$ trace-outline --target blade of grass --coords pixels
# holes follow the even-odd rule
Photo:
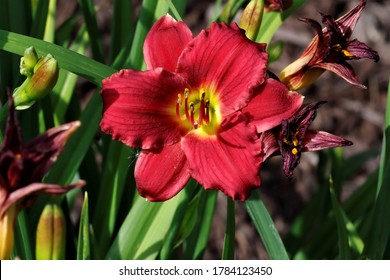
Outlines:
[[[25,210],[24,210],[19,213],[16,225],[15,232],[15,250],[16,256],[17,256],[24,260],[32,260],[34,259],[34,255],[31,237],[31,229],[29,225],[27,215]]]
[[[305,0],[295,0],[294,2],[293,0],[293,5],[288,9],[282,13],[278,12],[272,12],[264,13],[262,23],[260,29],[260,30],[256,39],[256,42],[266,43],[269,44],[273,36],[276,31],[287,17],[292,14],[296,12],[305,2]]]
[[[171,199],[163,203],[151,203],[140,197],[137,198],[131,210],[123,223],[106,256],[106,259],[152,259],[156,258],[162,246],[164,240],[167,234],[175,216],[176,209],[185,199],[185,193],[181,192]]]
[[[120,142],[112,141],[109,147],[108,156],[105,161],[99,190],[100,190],[95,210],[93,223],[97,239],[99,241],[100,251],[104,252],[108,249],[110,241],[112,237],[116,223],[117,214],[119,209],[122,196],[128,171],[128,159],[131,153],[132,149],[125,146]]]
[[[56,12],[57,0],[49,0],[48,12],[47,15],[45,29],[43,40],[49,42],[54,43],[55,31]]]
[[[126,68],[129,67],[135,69],[141,69],[141,65],[143,64],[143,54],[142,49],[144,40],[151,26],[155,19],[154,15],[154,11],[156,11],[156,8],[159,1],[151,0],[144,0],[142,4],[141,12],[136,27],[134,35],[134,39],[130,51],[130,55],[128,56],[123,64]]]
[[[230,260],[234,259],[235,253],[235,204],[233,200],[229,197],[227,197],[227,212],[226,227],[224,239],[224,244],[222,254],[222,260]]]
[[[75,52],[54,44],[50,43],[34,38],[11,32],[0,30],[0,49],[17,54],[22,56],[26,48],[31,46],[35,47],[39,56],[49,53],[53,55],[58,62],[59,66],[79,76],[83,77],[89,81],[99,86],[101,85],[101,80],[111,75],[117,71],[110,67]]]
[[[82,208],[80,220],[79,231],[77,247],[77,260],[86,260],[91,259],[90,248],[90,244],[89,223],[89,213],[88,198],[88,194],[89,193],[85,192],[83,205]]]
[[[196,224],[194,229],[189,237],[185,240],[184,253],[184,258],[196,260],[197,259],[201,259],[203,254],[207,246],[210,231],[215,211],[218,191],[210,190],[207,191],[202,188],[200,190],[200,195],[198,211]]]
[[[96,14],[94,4],[92,0],[78,0],[80,6],[84,16],[84,19],[89,37],[92,53],[94,59],[100,62],[104,62],[103,47],[102,43],[100,39],[101,37],[99,32],[96,18]]]
[[[389,77],[388,89],[387,102],[386,107],[386,111],[384,128],[384,132],[382,142],[381,158],[380,165],[378,181],[377,193],[378,195],[382,184],[382,183],[384,175],[384,170],[390,160],[390,79]]]
[[[377,198],[374,205],[372,219],[369,228],[365,244],[366,244],[364,251],[368,258],[373,259],[382,259],[390,236],[390,161],[389,157],[390,155],[390,80],[389,78],[387,101],[383,139],[382,144],[381,159],[379,169],[377,192]]]
[[[121,49],[127,46],[131,46],[131,42],[133,38],[134,32],[134,25],[132,21],[132,16],[133,16],[131,12],[133,8],[132,1],[127,1],[115,0],[113,3],[113,13],[111,29],[111,41],[109,55],[109,61],[113,62],[115,57],[118,55]]]
[[[160,253],[160,259],[170,259],[173,250],[177,239],[179,236],[180,230],[183,226],[187,214],[187,210],[193,210],[189,206],[189,202],[192,197],[194,190],[198,187],[198,183],[194,180],[190,180],[190,181],[183,190],[184,194],[184,198],[177,208],[173,221],[165,240]]]
[[[30,36],[41,39],[43,38],[46,24],[47,16],[49,8],[49,0],[40,0],[42,1],[37,1],[35,8],[33,5],[32,10],[33,8],[32,14],[33,12],[32,18],[33,16],[32,26],[30,32]]]
[[[92,141],[98,128],[99,123],[101,116],[102,105],[99,95],[93,95],[86,108],[80,116],[81,125],[72,136],[69,140],[64,150],[47,175],[44,179],[44,182],[54,182],[65,185],[71,183],[80,165],[82,160]]]
[[[339,258],[343,260],[347,260],[351,258],[351,253],[349,245],[348,237],[348,233],[344,221],[343,211],[338,201],[338,200],[337,196],[333,187],[333,181],[331,177],[330,180],[330,191],[333,209],[334,211],[336,220],[338,236],[339,254]]]
[[[245,205],[252,220],[260,236],[269,255],[269,258],[275,260],[285,260],[289,259],[288,255],[285,248],[280,236],[266,208],[259,195],[256,191],[253,191],[249,199],[245,201]]]

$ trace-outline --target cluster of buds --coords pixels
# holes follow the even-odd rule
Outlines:
[[[13,95],[15,102],[15,106],[17,110],[22,110],[27,109],[33,105],[37,100],[41,99],[51,92],[57,81],[59,72],[58,64],[51,54],[47,54],[39,59],[34,47],[26,48],[24,55],[21,59],[20,66],[20,73],[27,77],[21,86],[15,89]]]

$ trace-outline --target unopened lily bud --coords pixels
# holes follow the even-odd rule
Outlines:
[[[16,206],[12,206],[2,215],[0,217],[0,260],[5,260],[10,259],[14,243],[14,227],[17,216]]]
[[[20,64],[20,74],[28,77],[34,74],[34,68],[38,61],[38,56],[36,52],[34,47],[30,47],[25,50],[24,55],[21,59]]]
[[[17,110],[23,110],[28,108],[32,106],[35,102],[35,101],[44,97],[51,92],[57,81],[59,72],[58,63],[49,53],[38,61],[34,67],[34,74],[28,77],[21,86],[15,89],[13,96],[15,102],[15,106]]]
[[[251,0],[246,7],[244,11],[239,25],[242,29],[246,30],[246,36],[250,39],[254,41],[256,38],[259,31],[262,20],[263,11],[264,7],[264,1],[262,0]]]
[[[66,226],[65,219],[61,208],[56,204],[49,204],[45,206],[38,223],[36,238],[36,260],[60,260],[65,258]]]

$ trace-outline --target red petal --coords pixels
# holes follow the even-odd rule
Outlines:
[[[318,131],[308,130],[305,135],[303,142],[304,147],[303,151],[315,151],[344,146],[349,146],[353,144],[352,142],[343,138],[329,133],[324,131]]]
[[[348,44],[346,50],[351,54],[353,59],[357,59],[366,58],[372,59],[376,62],[380,61],[379,60],[379,56],[378,53],[369,47],[364,43],[359,41],[356,39],[353,40],[348,42]]]
[[[55,162],[58,156],[63,150],[68,139],[81,124],[78,120],[70,123],[64,124],[50,129],[30,141],[26,144],[25,163],[25,168],[30,168],[29,178],[24,178],[25,181],[33,182],[36,181],[41,181],[43,177]]]
[[[188,46],[184,51],[178,62],[177,72],[183,76],[193,88],[203,87],[207,91],[217,94],[221,103],[221,114],[227,115],[240,109],[248,103],[252,95],[252,89],[264,82],[267,60],[268,56],[265,51],[265,45],[261,44],[255,43],[246,38],[244,31],[239,29],[235,24],[228,26],[224,24],[213,23],[209,30],[204,30],[190,42]]]
[[[119,140],[132,147],[141,147],[145,149],[158,148],[178,142],[181,137],[182,129],[176,116],[175,109],[177,101],[177,94],[183,91],[186,86],[182,79],[177,75],[159,68],[145,72],[141,72],[133,70],[123,70],[104,80],[101,93],[103,100],[103,117],[100,125],[102,130],[108,134],[112,134],[113,138]]]
[[[342,32],[346,38],[350,37],[355,27],[358,20],[359,20],[360,16],[364,9],[366,4],[366,0],[361,0],[358,5],[348,12],[348,13],[336,20],[336,22]]]
[[[351,84],[366,90],[366,86],[365,86],[359,82],[353,69],[349,64],[345,62],[341,63],[332,63],[322,62],[324,63],[319,63],[314,67],[318,67],[332,72],[336,74]]]
[[[186,184],[190,178],[190,174],[188,168],[188,163],[179,143],[165,147],[160,152],[146,151],[142,151],[137,161],[135,168],[135,178],[140,195],[151,201],[164,201],[169,199],[176,195]]]
[[[272,79],[267,79],[265,84],[264,84],[256,90],[256,95],[242,111],[247,116],[251,123],[255,125],[258,133],[268,130],[280,124],[283,119],[288,119],[301,107],[304,97],[298,93],[289,91],[288,87],[279,81]]]
[[[148,69],[152,69],[160,67],[173,72],[175,70],[178,58],[187,44],[192,38],[191,30],[182,22],[178,22],[169,15],[166,15],[157,21],[153,26],[146,37],[144,45],[144,58]]]
[[[37,195],[42,194],[59,195],[65,193],[70,190],[76,188],[82,187],[86,184],[85,181],[80,180],[70,185],[63,186],[55,184],[32,183],[32,184],[23,187],[13,191],[3,203],[0,208],[0,218],[4,214],[11,205],[17,203],[21,203],[24,205],[18,205],[18,208],[22,208],[28,206],[23,203],[25,203],[31,202],[31,199],[35,199]]]
[[[266,131],[261,134],[260,138],[262,151],[263,158],[263,162],[269,157],[273,155],[280,154],[280,149],[279,144],[274,133],[270,131]]]
[[[217,189],[222,191],[227,195],[234,199],[243,200],[247,199],[252,189],[260,186],[259,168],[262,160],[260,155],[261,151],[260,143],[254,126],[247,124],[245,119],[241,113],[234,113],[225,128],[216,135],[207,136],[198,132],[197,130],[192,131],[183,138],[182,142],[182,146],[189,162],[192,177],[196,180],[206,189]]]

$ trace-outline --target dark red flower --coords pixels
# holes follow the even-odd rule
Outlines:
[[[145,40],[144,55],[148,71],[123,70],[104,80],[101,93],[104,105],[101,126],[102,130],[131,147],[143,149],[136,163],[135,176],[138,189],[141,195],[152,201],[161,201],[169,199],[180,191],[192,176],[206,189],[218,189],[235,199],[245,200],[252,189],[260,185],[259,170],[262,160],[259,147],[258,133],[276,126],[284,119],[289,117],[298,110],[302,103],[303,97],[297,93],[289,92],[287,87],[280,82],[265,78],[267,59],[264,44],[257,44],[247,39],[243,30],[239,29],[236,24],[229,25],[213,23],[209,29],[203,31],[194,38],[188,27],[183,22],[176,22],[171,16],[165,16],[155,23]]]
[[[264,4],[266,11],[278,11],[282,12],[288,9],[292,4],[293,0],[265,0],[264,3]]]
[[[338,147],[352,145],[352,142],[338,136],[322,131],[318,131],[307,129],[315,118],[317,108],[326,102],[315,102],[303,108],[303,109],[287,120],[283,120],[281,126],[269,131],[264,132],[261,136],[263,153],[264,153],[264,160],[274,154],[281,153],[283,160],[283,169],[286,176],[291,177],[295,168],[296,168],[300,161],[301,153],[308,151],[315,151]]]
[[[312,83],[326,70],[333,72],[352,84],[361,88],[367,88],[359,82],[352,67],[347,61],[368,58],[376,62],[380,59],[378,53],[370,48],[366,44],[355,39],[351,40],[350,38],[357,22],[366,4],[366,0],[362,0],[356,7],[340,18],[336,20],[331,16],[320,13],[325,27],[322,29],[321,25],[316,21],[311,19],[302,19],[316,29],[317,35],[313,39],[300,57],[295,61],[289,65],[280,73],[279,77],[282,82],[288,85],[290,89],[295,90],[306,87]]]
[[[40,183],[43,177],[51,167],[62,150],[68,138],[80,124],[78,121],[62,125],[58,127],[50,129],[43,134],[37,137],[24,145],[22,141],[19,125],[16,116],[13,99],[10,97],[9,106],[10,106],[4,141],[0,149],[0,229],[1,233],[0,244],[0,259],[5,259],[9,258],[13,245],[13,228],[19,211],[33,202],[38,194],[62,194],[73,188],[83,186],[85,182],[81,181],[65,186],[54,184],[48,184]]]

